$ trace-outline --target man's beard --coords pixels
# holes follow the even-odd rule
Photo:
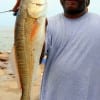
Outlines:
[[[76,9],[74,10],[70,9],[72,10],[68,9],[66,9],[65,7],[64,12],[66,14],[74,15],[79,14],[83,12],[84,12],[84,11],[86,8],[86,3],[84,2],[81,6],[79,5],[80,6]]]
[[[74,10],[64,10],[64,13],[67,14],[74,15],[82,13],[85,9],[84,7],[84,9],[76,10],[72,11]]]

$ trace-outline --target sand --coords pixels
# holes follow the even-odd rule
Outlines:
[[[16,77],[16,73],[14,72],[12,67],[10,65],[12,64],[8,64],[10,59],[9,60],[9,55],[11,54],[3,52],[2,54],[0,51],[0,100],[20,100],[21,92],[20,88],[19,87],[18,82]],[[42,73],[42,69],[40,68],[38,72],[38,76],[34,83],[32,87],[32,91],[31,100],[39,100],[40,87],[41,83]]]

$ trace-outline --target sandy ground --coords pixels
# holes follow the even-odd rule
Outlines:
[[[18,86],[15,72],[13,71],[11,66],[9,67],[7,66],[11,65],[7,63],[9,63],[9,55],[11,54],[7,53],[1,53],[0,51],[0,100],[20,100],[21,92],[22,91],[18,88],[20,87]],[[38,76],[32,87],[32,91],[31,100],[39,100],[39,95],[41,82],[42,72],[41,67],[38,72]]]

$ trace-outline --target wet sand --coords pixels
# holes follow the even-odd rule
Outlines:
[[[21,92],[21,90],[19,88],[16,77],[16,74],[11,66],[10,65],[12,64],[9,64],[9,55],[11,54],[3,52],[2,54],[0,51],[0,100],[20,100]],[[32,87],[32,92],[31,99],[34,100],[39,100],[39,95],[41,82],[42,74],[42,69],[40,68],[38,72],[38,74],[37,78],[34,83]]]

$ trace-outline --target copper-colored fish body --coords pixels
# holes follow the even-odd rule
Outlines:
[[[22,0],[20,6],[16,21],[15,30],[15,42],[14,40],[15,46],[15,52],[16,60],[18,68],[18,69],[20,80],[22,92],[21,100],[30,100],[30,94],[32,82],[32,77],[36,71],[37,66],[38,68],[39,62],[40,57],[44,42],[45,36],[45,22],[46,4],[46,0]]]

